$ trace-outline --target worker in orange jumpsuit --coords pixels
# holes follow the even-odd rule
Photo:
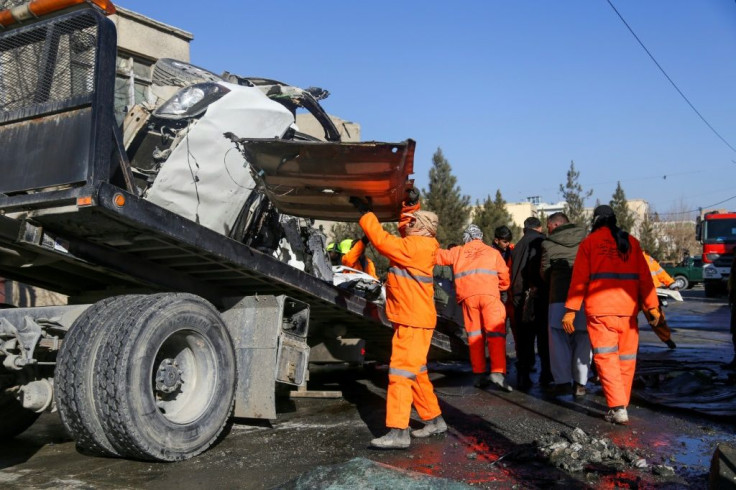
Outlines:
[[[365,247],[368,242],[368,238],[364,236],[359,240],[347,240],[349,244],[341,259],[344,266],[364,272],[377,279],[378,279],[374,262],[365,255]],[[346,241],[345,239],[340,245]]]
[[[593,350],[594,359],[609,409],[605,417],[607,421],[620,424],[628,423],[627,411],[636,364],[636,356],[638,345],[638,331],[637,314],[640,308],[648,313],[650,324],[657,325],[660,316],[655,288],[638,240],[616,226],[616,218],[611,206],[601,205],[594,210],[592,231],[580,244],[575,260],[562,323],[566,332],[574,332],[574,316],[584,301],[588,330]]]
[[[475,375],[475,386],[481,388],[491,383],[506,391],[513,391],[506,381],[506,312],[499,293],[508,289],[510,282],[508,268],[500,253],[495,249],[483,243],[483,233],[477,225],[471,224],[465,230],[463,234],[464,245],[447,250],[438,249],[435,262],[439,265],[449,265],[453,266],[454,284],[458,303],[462,306],[465,328],[467,333],[472,370]],[[490,375],[487,374],[485,351],[486,340],[490,357]]]
[[[676,289],[676,282],[660,265],[654,258],[649,255],[647,251],[642,251],[650,271],[655,288],[667,287],[671,289]],[[671,338],[671,331],[667,323],[661,303],[661,299],[658,298],[660,305],[660,320],[657,326],[652,328],[655,334],[671,349],[676,349],[676,344]]]
[[[400,237],[394,236],[383,229],[368,202],[357,197],[351,197],[350,201],[362,215],[359,223],[371,243],[377,251],[389,259],[389,266],[386,283],[386,315],[394,326],[387,395],[386,427],[390,429],[386,435],[371,441],[371,446],[386,449],[404,449],[410,446],[409,420],[413,404],[420,418],[426,422],[422,429],[411,431],[411,437],[425,437],[445,432],[447,428],[427,372],[426,360],[437,319],[433,295],[433,270],[438,243],[435,238],[438,221],[434,213],[419,210],[418,193],[412,187],[404,204],[399,224]]]

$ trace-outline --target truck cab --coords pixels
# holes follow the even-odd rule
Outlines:
[[[736,212],[727,212],[713,211],[706,213],[699,217],[696,226],[696,238],[703,244],[703,272],[705,293],[707,297],[712,297],[725,292],[730,273],[730,267],[736,245]]]

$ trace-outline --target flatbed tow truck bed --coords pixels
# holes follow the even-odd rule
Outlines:
[[[89,194],[77,188],[65,198],[56,193],[53,206],[42,208],[39,202],[33,203],[33,223],[0,215],[0,246],[18,252],[44,255],[37,266],[10,268],[0,263],[1,276],[72,296],[92,291],[101,295],[110,290],[131,293],[181,291],[199,295],[221,308],[223,299],[252,295],[286,295],[310,305],[310,329],[339,324],[346,326],[350,337],[365,339],[367,358],[387,360],[391,342],[391,324],[386,318],[383,307],[343,290],[258,251],[190,221],[108,183],[97,183]],[[462,346],[460,340],[437,330],[429,356],[437,359]],[[91,198],[89,205],[77,206],[77,196]],[[122,206],[115,204],[116,198],[125,200]]]

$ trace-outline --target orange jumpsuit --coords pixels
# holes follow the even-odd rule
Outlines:
[[[593,349],[594,359],[605,395],[609,407],[626,407],[629,403],[636,362],[638,343],[638,331],[637,314],[642,304],[645,311],[659,306],[653,282],[638,241],[629,235],[630,251],[625,261],[620,257],[615,240],[607,227],[601,227],[593,232],[581,242],[576,257],[565,307],[578,312],[584,299],[590,338]]]
[[[492,372],[506,373],[506,329],[505,325],[506,313],[504,306],[500,299],[500,291],[507,290],[510,283],[508,268],[501,255],[496,249],[484,244],[481,240],[475,239],[460,247],[455,247],[449,250],[438,249],[436,256],[437,265],[452,265],[457,299],[463,308],[464,324],[468,337],[471,364],[474,374],[486,373],[485,346],[484,335],[487,340]]]
[[[649,268],[655,288],[662,287],[668,287],[675,281],[660,265],[657,261],[645,252],[643,253]],[[660,307],[661,318],[658,324],[652,327],[652,329],[657,336],[665,343],[671,338],[671,331],[666,322],[663,309]]]
[[[436,313],[433,296],[433,277],[434,257],[439,245],[435,238],[423,236],[404,236],[404,230],[409,218],[403,213],[411,213],[420,207],[416,205],[411,207],[404,207],[399,227],[402,238],[390,234],[383,229],[373,212],[365,213],[358,222],[377,251],[387,257],[390,263],[386,283],[386,315],[394,325],[387,397],[386,427],[404,429],[408,427],[412,402],[422,420],[430,420],[440,415],[441,411],[427,372],[426,361],[436,321]]]
[[[375,265],[371,259],[364,256],[365,268],[361,264],[360,258],[365,249],[365,245],[362,240],[357,240],[350,250],[342,256],[342,265],[367,273],[378,280]]]

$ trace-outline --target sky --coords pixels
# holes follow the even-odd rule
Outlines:
[[[585,205],[609,202],[619,181],[628,199],[647,199],[652,210],[672,219],[697,208],[736,208],[736,0],[562,0],[408,1],[317,1],[243,2],[212,0],[206,3],[183,0],[121,0],[116,4],[193,33],[190,62],[214,72],[273,78],[299,87],[320,86],[332,93],[322,104],[328,112],[361,125],[363,141],[398,142],[412,137],[417,143],[413,175],[419,188],[426,189],[434,152],[441,147],[461,190],[474,202],[500,191],[507,202],[521,202],[534,195],[551,204],[561,200],[560,188],[573,161],[583,188],[594,192]],[[612,4],[658,63],[653,61],[611,6]]]

